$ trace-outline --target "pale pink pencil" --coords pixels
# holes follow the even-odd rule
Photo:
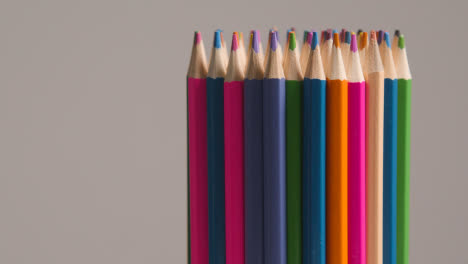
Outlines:
[[[365,133],[365,83],[360,62],[360,58],[357,49],[356,35],[353,32],[352,36],[348,60],[347,70],[348,84],[348,184],[348,264],[366,264],[366,162]]]
[[[189,217],[190,227],[190,258],[192,264],[204,264],[208,263],[208,193],[207,150],[207,123],[206,94],[206,86],[207,66],[204,48],[200,32],[195,32],[195,37],[192,52],[191,60],[187,76],[188,108],[188,114],[189,174],[189,185],[190,195],[189,199],[190,213]]]
[[[238,37],[237,33],[233,33],[232,48],[224,84],[224,122],[225,144],[225,219],[226,241],[226,264],[244,264],[244,162],[243,109],[244,66],[242,64],[242,54],[239,54]]]

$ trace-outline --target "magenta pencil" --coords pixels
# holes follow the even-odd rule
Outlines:
[[[365,124],[365,83],[360,62],[360,58],[357,49],[356,34],[352,34],[347,71],[348,83],[348,186],[348,264],[366,264],[366,210],[365,197],[366,191],[365,187],[366,175],[366,171]]]
[[[243,104],[244,69],[239,52],[238,39],[237,33],[234,33],[232,41],[232,47],[227,70],[227,73],[224,84],[224,124],[225,146],[225,218],[226,240],[226,264],[244,264],[244,159],[244,153]]]
[[[208,263],[208,197],[207,144],[207,132],[206,85],[207,67],[204,48],[200,32],[195,32],[194,42],[192,52],[187,78],[188,108],[188,142],[189,146],[188,150],[189,168],[189,237],[189,257],[192,264],[204,264]]]

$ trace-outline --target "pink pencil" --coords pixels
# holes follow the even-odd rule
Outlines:
[[[243,98],[244,76],[244,69],[239,52],[238,39],[237,33],[234,33],[232,41],[232,47],[224,84],[224,122],[225,144],[225,206],[226,250],[226,264],[244,264],[244,154],[243,141],[244,137],[243,132]]]
[[[365,198],[366,191],[365,187],[366,175],[365,126],[365,83],[360,62],[360,58],[357,49],[356,35],[353,32],[350,48],[347,77],[348,77],[348,118],[349,122],[348,129],[348,198],[348,264],[366,264],[366,207]]]
[[[207,154],[207,120],[206,97],[206,86],[207,66],[204,48],[200,32],[195,32],[194,43],[193,45],[191,59],[187,76],[188,96],[188,136],[189,152],[189,185],[190,195],[189,199],[190,213],[189,219],[190,223],[190,254],[191,264],[204,264],[208,263],[208,211]]]

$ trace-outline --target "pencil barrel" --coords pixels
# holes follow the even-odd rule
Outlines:
[[[286,189],[287,227],[287,252],[288,264],[302,264],[302,259],[302,181],[301,177],[302,165],[302,95],[303,81],[286,80],[286,170]]]
[[[244,133],[245,139],[244,143],[245,161],[245,254],[245,264],[251,264],[264,263],[264,218],[263,216],[264,204],[263,148],[263,80],[245,80],[244,85]]]
[[[303,245],[303,264],[326,264],[326,176],[325,172],[326,138],[326,81],[317,79],[306,79],[304,80],[303,103],[303,158],[302,187]]]
[[[398,84],[396,79],[390,79],[386,78],[384,85],[384,140],[383,189],[383,260],[383,264],[396,264],[396,231],[397,209],[397,121],[398,99]]]
[[[264,242],[265,254],[265,263],[276,264],[287,264],[286,247],[286,172],[285,141],[286,137],[285,132],[285,79],[264,79],[263,98],[263,109],[264,175],[264,196],[265,206],[264,210],[265,226]]]
[[[397,163],[397,264],[409,264],[409,211],[410,177],[410,163],[411,117],[411,104],[412,80],[398,79],[398,117],[397,150],[398,154]]]
[[[225,263],[225,220],[224,187],[225,183],[224,178],[224,118],[223,113],[224,109],[223,102],[224,94],[223,90],[224,78],[207,78],[207,138],[208,160],[208,195],[209,241],[209,264]]]

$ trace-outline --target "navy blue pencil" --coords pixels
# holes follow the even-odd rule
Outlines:
[[[225,263],[225,204],[224,157],[224,117],[223,113],[224,89],[224,78],[226,74],[226,64],[221,41],[221,31],[215,31],[214,40],[208,73],[207,82],[207,147],[208,155],[207,159],[208,163],[208,216],[209,264],[220,264]]]
[[[311,49],[305,73],[303,103],[303,172],[302,179],[303,187],[302,191],[303,203],[303,264],[326,264],[326,173],[326,159],[326,80],[321,58],[320,48],[318,44],[318,36],[317,32],[309,32],[312,36]]]
[[[278,44],[278,33],[274,32],[271,36],[270,45],[270,51],[265,72],[263,88],[263,121],[264,165],[264,215],[265,263],[272,264],[286,264],[286,176],[285,137],[285,78],[282,65],[281,50]]]
[[[382,62],[384,67],[384,123],[383,142],[384,146],[383,159],[383,264],[396,264],[396,248],[397,196],[397,119],[398,97],[398,85],[391,47],[390,37],[388,32],[384,32],[384,41],[380,44]]]
[[[263,87],[262,89],[264,72],[263,65],[263,58],[260,43],[260,37],[258,31],[253,31],[251,36],[248,54],[248,59],[249,63],[246,72],[246,78],[244,84],[244,138],[245,194],[245,264],[264,264],[264,219],[263,215],[264,207],[264,186],[263,159]]]

